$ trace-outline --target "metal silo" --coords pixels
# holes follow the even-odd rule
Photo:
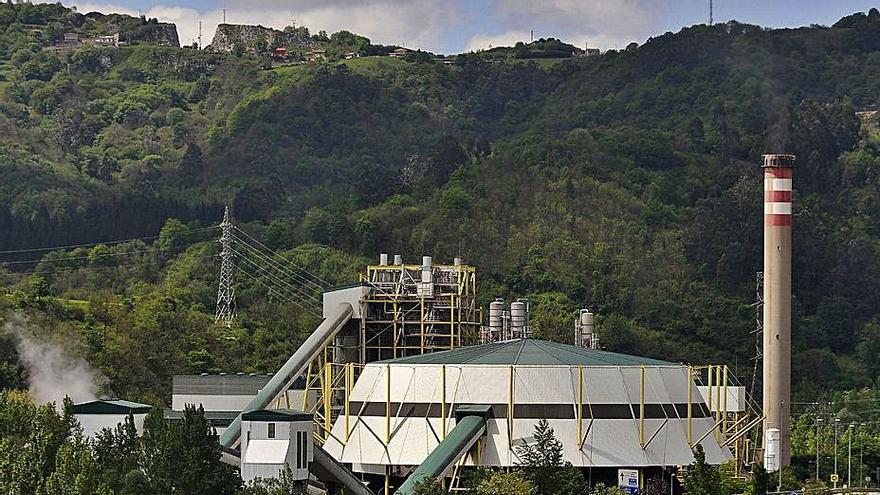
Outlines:
[[[504,339],[504,313],[505,305],[504,300],[499,298],[493,301],[489,304],[489,341],[498,341]]]
[[[598,348],[598,339],[594,332],[594,314],[588,309],[581,309],[575,324],[575,345],[584,348],[590,348],[594,349]]]
[[[525,338],[529,336],[527,306],[526,301],[518,300],[510,304],[510,320],[511,338]]]

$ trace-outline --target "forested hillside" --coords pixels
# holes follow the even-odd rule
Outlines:
[[[831,27],[772,30],[736,23],[691,27],[596,57],[534,61],[466,53],[447,66],[429,55],[409,58],[365,57],[268,69],[261,58],[144,44],[54,52],[27,28],[36,17],[73,31],[56,6],[2,4],[0,42],[0,260],[10,262],[0,274],[0,313],[26,314],[29,327],[82,353],[108,377],[107,390],[133,399],[157,401],[167,397],[171,373],[273,371],[315,322],[313,317],[266,294],[254,281],[239,280],[239,321],[231,330],[212,324],[217,265],[216,225],[228,203],[237,221],[253,235],[334,283],[352,281],[363,264],[381,251],[446,260],[458,255],[477,266],[481,297],[530,297],[537,336],[567,342],[576,308],[596,310],[604,343],[613,350],[679,361],[729,363],[743,382],[752,380],[755,273],[761,266],[761,153],[786,151],[798,154],[795,176],[795,387],[800,398],[815,399],[829,390],[873,386],[880,367],[880,131],[870,111],[880,100],[880,12],[850,16]],[[8,341],[3,349],[0,385],[22,386],[27,380]],[[83,244],[136,237],[149,239],[52,253],[38,264],[44,246]]]

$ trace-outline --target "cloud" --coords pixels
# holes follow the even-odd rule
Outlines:
[[[483,34],[478,34],[473,36],[469,39],[464,51],[478,51],[500,46],[512,46],[520,41],[528,43],[530,39],[530,33],[527,31],[511,31],[493,35]]]
[[[462,0],[223,0],[228,23],[255,24],[281,29],[295,20],[297,25],[304,25],[315,33],[323,29],[329,33],[344,29],[369,37],[374,43],[398,44],[440,52],[466,51],[513,44],[517,41],[527,41],[529,32],[533,30],[535,38],[555,37],[582,47],[586,43],[593,47],[608,48],[623,47],[631,41],[644,42],[658,22],[658,12],[663,12],[666,0],[485,0],[487,7],[476,7]],[[170,4],[154,6],[142,14],[176,24],[182,45],[192,43],[198,38],[200,20],[202,24],[202,46],[208,45],[218,24],[224,19],[220,1],[216,0],[206,9],[193,9],[194,0],[166,0]],[[91,0],[87,2],[72,2],[80,11],[119,12],[137,16],[138,10],[115,3],[123,0],[103,2]]]
[[[490,42],[494,46],[512,45],[517,41],[528,41],[533,30],[535,39],[549,37],[559,38],[580,47],[586,45],[606,49],[623,47],[631,41],[641,42],[649,35],[654,23],[653,13],[655,7],[643,0],[547,0],[539,2],[528,0],[495,0],[492,10],[497,28],[496,33],[479,33],[472,36],[466,46],[466,50],[485,49]]]
[[[258,1],[254,0],[233,0],[225,2],[227,22],[238,24],[256,24],[281,29],[295,20],[297,25],[307,26],[313,33],[323,30],[330,33],[344,29],[369,37],[374,43],[393,44],[404,44],[413,48],[436,49],[442,45],[444,30],[459,18],[458,8],[455,4],[438,0],[333,0],[323,1],[311,0],[299,1],[294,4],[279,0]],[[222,7],[201,11],[181,5],[160,5],[143,12],[148,17],[154,17],[164,22],[176,23],[181,44],[190,44],[198,38],[200,20],[202,25],[202,46],[209,45],[218,24],[222,22],[224,16]],[[118,12],[134,15],[139,13],[131,8],[110,3],[90,2],[74,2],[80,12],[96,11],[105,13]]]

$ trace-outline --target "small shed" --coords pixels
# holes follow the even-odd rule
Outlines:
[[[309,467],[313,457],[313,415],[293,410],[279,409],[277,410],[259,410],[247,412],[242,415],[241,428],[242,433],[241,452],[241,477],[247,484],[258,478],[268,479],[278,477],[280,473],[289,468],[295,480],[307,480],[309,476]]]
[[[124,400],[114,399],[98,400],[73,405],[72,412],[82,427],[84,436],[93,437],[105,428],[112,429],[123,423],[128,416],[132,415],[138,434],[142,434],[145,417],[152,410],[151,406]]]

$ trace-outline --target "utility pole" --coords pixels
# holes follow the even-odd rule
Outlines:
[[[816,424],[816,436],[815,440],[816,444],[816,479],[817,481],[821,479],[820,476],[820,427],[822,422],[822,418],[817,417]]]
[[[848,462],[847,483],[847,487],[850,488],[853,486],[851,477],[852,473],[851,467],[852,453],[852,443],[853,425],[849,423],[847,433],[848,431]]]
[[[709,0],[709,26],[713,25],[714,21],[713,16],[714,12],[714,7],[713,0]]]
[[[222,9],[223,15],[223,23],[226,24],[226,8]]]
[[[222,322],[227,328],[231,328],[232,323],[235,317],[235,292],[233,274],[235,268],[232,247],[232,224],[229,217],[228,205],[225,209],[223,222],[221,224],[221,236],[219,240],[221,247],[221,265],[215,316],[215,323]]]
[[[201,49],[202,47],[202,24],[201,20],[199,21],[198,22],[198,48]]]
[[[838,426],[840,422],[840,418],[835,418],[834,423],[834,474],[838,476]],[[834,481],[834,488],[837,489],[837,481]]]
[[[861,423],[859,431],[859,447],[860,451],[859,456],[859,473],[860,485],[864,488],[866,485],[863,472],[863,449],[864,431],[865,423]]]

